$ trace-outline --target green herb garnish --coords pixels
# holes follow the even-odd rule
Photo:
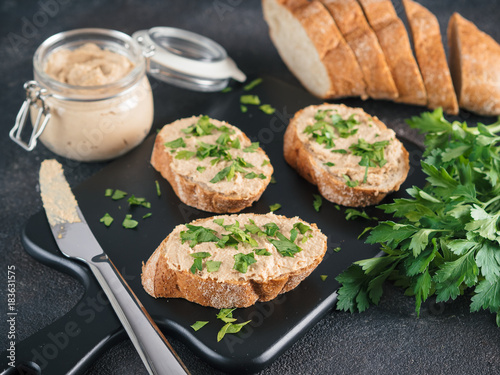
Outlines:
[[[146,201],[145,198],[141,197],[135,197],[133,194],[132,196],[128,198],[127,202],[128,202],[130,206],[137,205],[142,206],[148,208],[152,207],[151,206],[150,202]]]
[[[222,340],[225,335],[225,334],[232,333],[238,333],[242,328],[242,327],[251,322],[251,320],[249,320],[249,321],[241,323],[236,324],[232,323],[228,323],[222,327],[222,329],[218,332],[217,339],[218,342]]]
[[[104,213],[106,214],[100,219],[100,222],[104,223],[105,226],[108,227],[111,225],[114,220],[108,213]]]
[[[266,223],[264,226],[266,235],[270,237],[272,237],[276,235],[276,234],[279,230],[279,228],[277,224],[273,222],[269,222],[271,223]]]
[[[353,220],[359,217],[362,218],[369,220],[378,220],[378,218],[374,217],[370,217],[364,210],[362,211],[352,208],[347,208],[345,211],[345,219],[348,220]]]
[[[242,113],[246,113],[248,111],[248,107],[244,105],[240,105],[240,109]]]
[[[282,207],[280,203],[277,203],[270,205],[269,208],[271,212],[274,212],[278,210]]]
[[[259,142],[252,142],[251,146],[249,146],[243,149],[244,152],[256,152],[258,150],[259,146]]]
[[[211,256],[211,254],[207,252],[196,252],[198,253],[193,253],[189,255],[195,258],[193,264],[190,269],[191,273],[196,274],[197,270],[202,271],[202,267],[203,265],[202,260],[206,258]]]
[[[268,240],[274,245],[279,253],[283,256],[290,257],[294,257],[294,255],[303,250],[289,239],[285,237],[281,232],[277,232],[277,240],[269,238]]]
[[[206,267],[208,272],[214,272],[218,271],[222,262],[221,261],[217,261],[209,260],[207,261],[206,262]]]
[[[233,88],[228,86],[221,90],[222,93],[227,93],[232,91],[233,89]]]
[[[132,215],[131,214],[127,214],[124,219],[122,223],[122,226],[127,229],[132,229],[138,226],[138,221],[132,219]]]
[[[111,189],[106,189],[105,192],[105,197],[111,197],[113,195],[113,191],[115,190]]]
[[[275,112],[275,108],[268,104],[264,104],[260,106],[259,105],[259,109],[266,114],[270,115],[274,113]]]
[[[217,127],[210,122],[210,118],[204,114],[198,119],[196,123],[182,130],[183,133],[195,136],[203,136],[212,134],[212,130],[217,129]],[[179,146],[184,148],[185,146]]]
[[[256,79],[255,79],[243,87],[244,92],[245,91],[249,91],[261,83],[262,83],[262,78],[258,78]]]
[[[160,185],[158,181],[159,180],[155,180],[156,190],[157,196],[160,197],[161,195]]]
[[[360,138],[356,144],[352,144],[349,148],[353,155],[362,157],[359,163],[360,166],[365,166],[365,173],[363,183],[366,183],[367,179],[368,169],[370,167],[382,167],[388,162],[384,157],[384,149],[388,146],[390,142],[388,140],[369,143],[362,138]]]
[[[388,213],[392,214],[395,221],[390,220],[381,222],[371,230],[366,242],[372,244],[379,244],[387,256],[357,261],[336,278],[343,285],[339,288],[337,309],[348,311],[363,311],[372,303],[379,303],[382,293],[384,280],[393,279],[400,285],[406,288],[406,294],[415,296],[415,311],[419,314],[422,303],[432,296],[436,296],[436,302],[454,301],[458,295],[472,294],[470,309],[472,312],[487,308],[496,315],[496,323],[500,327],[500,236],[498,227],[500,215],[500,151],[499,142],[500,120],[491,125],[478,124],[476,128],[457,121],[450,123],[443,116],[441,108],[406,121],[414,128],[426,133],[425,143],[426,147],[421,163],[423,172],[427,175],[427,184],[422,188],[414,187],[407,190],[411,198],[396,199],[391,203],[378,206]]]
[[[351,180],[349,176],[345,174],[344,173],[343,177],[347,186],[353,188],[358,186],[359,185],[359,181]]]
[[[237,320],[236,318],[233,318],[232,312],[236,310],[236,308],[230,308],[232,309],[226,308],[222,308],[224,309],[220,309],[219,313],[216,315],[217,319],[219,319],[226,323],[231,323]]]
[[[244,105],[260,105],[261,103],[259,97],[256,95],[242,95],[240,98],[240,103]]]
[[[198,172],[203,173],[206,169],[206,167],[202,166],[198,166],[196,169]]]
[[[260,248],[262,249],[254,249],[254,253],[257,255],[262,256],[269,256],[273,254],[269,252],[264,248]]]
[[[332,167],[336,165],[332,162],[326,162],[322,164],[329,167]]]
[[[141,217],[144,219],[148,218],[152,216],[152,213],[150,212],[148,213],[147,213]]]
[[[210,322],[206,321],[197,321],[190,327],[195,331],[197,331],[203,327]]]
[[[257,262],[254,257],[254,254],[255,253],[251,252],[247,254],[239,253],[234,255],[234,258],[235,262],[233,268],[241,273],[246,273],[250,265],[255,263]]]
[[[175,159],[184,159],[188,160],[195,156],[197,152],[185,150],[180,150],[182,151],[178,151],[175,157]]]
[[[185,224],[188,229],[187,231],[180,231],[181,244],[189,240],[189,246],[192,248],[199,243],[208,242],[218,242],[219,238],[215,235],[216,231],[202,226],[197,226],[189,224]]]
[[[320,212],[319,211],[321,207],[323,202],[322,199],[321,195],[315,194],[313,194],[314,199],[313,202],[313,206],[316,212]]]
[[[324,281],[327,279],[328,275],[320,275],[321,280]]]
[[[180,137],[172,141],[164,143],[165,146],[169,148],[174,149],[184,147],[186,147],[186,143],[184,141],[182,137]]]
[[[123,198],[128,194],[122,190],[116,189],[111,197],[112,200],[119,200]]]

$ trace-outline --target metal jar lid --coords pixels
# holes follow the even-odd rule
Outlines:
[[[148,62],[147,69],[149,75],[173,85],[197,91],[218,91],[226,87],[230,78],[242,82],[246,80],[245,74],[239,70],[235,63],[227,54],[223,47],[211,39],[189,31],[170,27],[155,27],[148,30],[137,31],[132,36],[142,47]]]

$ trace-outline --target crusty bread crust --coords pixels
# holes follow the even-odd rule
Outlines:
[[[315,0],[310,2],[306,0],[263,0],[262,5],[265,19],[269,26],[270,37],[286,65],[309,91],[319,97],[326,99],[355,96],[366,98],[365,84],[361,70],[354,54],[343,37],[330,14],[320,2]],[[326,89],[320,89],[320,85],[315,82],[311,77],[316,78],[320,73],[316,71],[309,71],[294,57],[304,54],[303,48],[295,48],[293,43],[299,44],[301,42],[313,45],[318,57],[308,56],[301,56],[312,60],[316,58],[323,66],[321,70],[325,70],[329,81]],[[291,34],[287,34],[289,28],[293,29],[296,25],[288,24],[285,18],[291,18],[296,20],[307,36],[308,40],[301,41],[291,40]]]
[[[428,101],[428,107],[432,109],[442,107],[445,112],[453,115],[458,114],[459,108],[444,50],[438,21],[434,14],[420,4],[410,0],[403,0],[404,5],[412,36],[416,55],[427,93]]]
[[[367,93],[371,98],[378,99],[388,99],[393,100],[398,97],[398,91],[386,61],[382,50],[375,34],[369,25],[357,0],[321,0],[329,11],[342,34],[353,51],[361,68],[365,82],[367,86]]]
[[[460,107],[482,115],[492,116],[500,114],[500,45],[491,37],[477,28],[473,23],[467,20],[455,12],[450,19],[447,32],[450,55],[449,56],[450,67],[458,98]]]
[[[399,97],[395,99],[398,102],[419,105],[427,105],[427,96],[423,80],[416,61],[413,55],[408,35],[403,23],[397,15],[391,0],[358,0],[362,7],[369,23],[377,37],[384,54],[399,93]]]
[[[326,237],[321,255],[312,261],[308,266],[262,281],[237,279],[221,282],[211,278],[203,278],[186,270],[173,269],[168,265],[167,260],[163,253],[163,249],[170,236],[170,234],[160,245],[142,268],[142,283],[146,292],[156,298],[183,298],[201,305],[217,308],[241,308],[251,306],[258,301],[263,302],[272,300],[280,294],[290,291],[299,285],[321,262],[327,249]],[[192,225],[201,225],[206,221],[215,219],[211,218],[196,220]],[[315,223],[310,225],[316,235],[319,231]]]
[[[344,180],[339,179],[331,174],[323,167],[318,159],[309,150],[299,138],[296,122],[307,108],[304,108],[296,113],[290,122],[284,136],[284,156],[286,161],[303,177],[311,183],[317,185],[320,194],[328,200],[332,202],[346,206],[355,207],[361,207],[378,204],[387,194],[398,190],[406,178],[409,170],[409,154],[401,143],[402,158],[399,162],[399,178],[396,178],[390,185],[383,187],[367,187],[362,185],[352,188],[347,186]],[[372,117],[373,123],[380,129],[386,129],[386,126],[377,117]]]
[[[165,137],[168,132],[167,124],[164,129],[157,134],[151,158],[151,165],[169,182],[176,194],[183,203],[201,210],[216,213],[233,213],[238,212],[249,206],[260,198],[263,193],[270,182],[273,170],[266,175],[266,179],[262,181],[261,188],[246,195],[237,194],[231,195],[219,193],[205,184],[199,184],[193,181],[189,176],[185,176],[177,173],[172,169],[173,155],[168,151],[164,145],[166,141]],[[258,148],[257,152],[265,154],[261,148]],[[243,132],[244,137],[250,144],[250,141]]]

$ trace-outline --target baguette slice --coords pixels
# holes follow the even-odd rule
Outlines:
[[[428,101],[428,107],[432,109],[442,107],[445,112],[453,115],[458,114],[459,108],[450,73],[441,37],[440,27],[437,18],[430,11],[421,5],[411,0],[403,0],[404,6],[411,32],[416,55],[427,93]]]
[[[368,24],[361,7],[356,0],[322,0],[325,5],[330,12],[336,24],[354,53],[363,73],[363,77],[366,83],[368,96],[375,99],[388,99],[393,100],[398,97],[398,92],[392,76],[379,43],[375,34]]]
[[[427,95],[421,74],[416,61],[413,55],[408,35],[405,26],[399,17],[398,17],[391,0],[359,0],[368,21],[375,33],[382,49],[399,93],[399,97],[395,100],[399,102],[417,105],[427,105]]]
[[[326,99],[355,96],[366,98],[365,87],[361,70],[352,51],[342,36],[331,16],[321,3],[317,1],[308,2],[307,0],[262,0],[264,17],[268,25],[271,39],[284,62],[305,88],[315,96]]]
[[[450,53],[449,57],[451,72],[459,101],[460,107],[482,115],[500,115],[500,46],[493,38],[481,31],[471,22],[465,19],[455,12],[450,19],[447,32],[449,49]]]
[[[377,117],[373,117],[367,114],[360,108],[350,108],[344,105],[323,104],[318,106],[309,106],[297,112],[290,122],[284,136],[284,156],[287,162],[302,176],[310,182],[318,186],[320,194],[328,200],[345,206],[360,207],[377,204],[390,192],[397,191],[406,178],[409,170],[409,157],[408,153],[400,141],[396,139],[394,131],[386,127]],[[356,133],[343,138],[336,129],[333,137],[334,145],[328,148],[325,143],[319,143],[309,131],[317,123],[316,116],[326,110],[330,111],[322,121],[329,121],[331,126],[330,116],[339,116],[345,120],[354,119],[357,123],[351,131]],[[354,155],[351,146],[364,141],[372,145],[377,142],[387,141],[388,145],[384,148],[383,153],[386,164],[382,162],[369,167],[366,175],[366,167],[361,165],[362,156]],[[315,134],[323,135],[316,129]],[[318,140],[329,138],[324,136]]]
[[[270,182],[273,170],[268,157],[260,147],[252,148],[252,143],[242,131],[226,122],[210,119],[206,116],[192,116],[194,117],[181,119],[163,127],[157,135],[151,158],[151,164],[170,184],[181,201],[188,205],[205,211],[219,213],[227,213],[238,212],[251,205],[254,201],[258,200]],[[205,135],[200,124],[209,123],[214,127]],[[221,144],[223,137],[228,137],[231,141]],[[200,136],[196,131],[185,134],[190,129],[198,129]],[[221,181],[212,182],[214,178]]]
[[[216,237],[231,233],[213,220],[222,221],[224,226],[237,224],[241,230],[245,230],[245,225],[253,225],[266,232],[265,224],[274,223],[279,227],[279,232],[289,239],[295,223],[300,223],[302,230],[306,224],[310,230],[304,233],[299,230],[295,242],[302,250],[291,256],[282,256],[270,241],[278,239],[274,236],[250,234],[257,243],[253,245],[239,243],[237,250],[232,247],[219,248],[215,242],[203,242],[190,247],[190,241],[182,242],[181,233],[186,233],[189,228],[185,225],[178,225],[160,245],[142,268],[142,284],[147,293],[154,297],[183,298],[201,305],[219,308],[233,308],[248,307],[259,301],[269,301],[281,294],[293,289],[316,268],[323,258],[327,248],[327,239],[315,225],[306,223],[297,217],[289,218],[271,213],[265,215],[249,214],[225,215],[197,220],[189,224],[213,230]],[[256,262],[249,265],[245,273],[235,269],[235,255],[252,253]],[[202,270],[194,268],[195,274],[191,271],[195,258],[190,254],[204,252],[210,255],[202,260]],[[207,261],[221,262],[217,271],[207,272]],[[263,249],[271,255],[259,255],[255,253],[256,249]],[[305,236],[307,241],[302,242]]]

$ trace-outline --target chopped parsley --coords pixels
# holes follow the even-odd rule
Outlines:
[[[359,181],[351,180],[349,176],[345,174],[344,173],[343,177],[347,186],[353,188],[358,186],[359,185]]]
[[[279,228],[277,224],[273,222],[269,222],[271,223],[266,223],[264,226],[266,235],[270,237],[274,237],[279,230]]]
[[[285,257],[294,257],[294,255],[303,250],[289,239],[281,233],[277,231],[277,240],[269,238],[269,240],[275,247],[280,254]]]
[[[270,161],[266,159],[262,162],[261,167],[263,167],[270,164]]]
[[[266,176],[264,174],[260,173],[261,174],[256,174],[255,172],[251,172],[243,176],[247,179],[253,179],[258,177],[258,178],[262,179],[266,179]]]
[[[122,226],[127,229],[132,229],[136,227],[137,227],[138,223],[137,221],[132,219],[132,215],[131,214],[127,214],[124,219],[122,223]]]
[[[206,262],[206,267],[208,272],[214,272],[218,271],[222,262],[221,261],[217,261],[209,260],[207,261]]]
[[[196,123],[182,130],[183,133],[195,136],[200,136],[211,135],[213,130],[218,128],[210,122],[210,118],[208,116],[204,115],[198,119]],[[184,146],[180,146],[185,148],[185,143]]]
[[[323,202],[322,199],[321,195],[315,194],[313,194],[314,199],[313,202],[313,206],[316,212],[320,212],[319,211],[321,207]]]
[[[228,86],[221,90],[222,93],[227,93],[232,91],[233,89],[232,87]]]
[[[182,137],[180,137],[172,141],[164,143],[165,146],[169,148],[174,149],[184,147],[186,147],[186,143],[184,141]]]
[[[240,103],[244,105],[260,105],[261,103],[259,97],[256,95],[242,95],[240,98]]]
[[[332,162],[326,162],[322,164],[329,167],[332,167],[336,165]]]
[[[187,231],[180,231],[181,244],[189,240],[189,246],[192,248],[199,243],[208,242],[218,242],[219,238],[215,235],[216,231],[202,226],[197,226],[189,224],[185,224],[188,229]]]
[[[222,327],[220,331],[218,332],[217,339],[218,342],[222,340],[225,335],[225,334],[232,333],[238,333],[242,328],[242,327],[251,322],[251,320],[245,322],[236,324],[232,323],[228,323]]]
[[[248,111],[248,107],[244,105],[240,105],[240,109],[242,113],[246,113]]]
[[[282,207],[280,203],[277,203],[270,205],[269,208],[271,212],[274,212],[278,210]]]
[[[369,220],[378,220],[378,218],[374,217],[370,217],[364,210],[362,211],[352,208],[347,208],[345,211],[345,219],[348,220],[353,220],[359,217]]]
[[[152,213],[150,212],[148,213],[147,213],[141,217],[144,219],[148,218],[152,216]]]
[[[104,213],[106,214],[100,219],[100,222],[104,223],[105,226],[108,227],[111,225],[114,220],[108,213]]]
[[[232,309],[226,308],[224,308],[219,311],[219,312],[216,316],[216,317],[226,323],[231,323],[237,320],[238,319],[234,318],[233,319],[232,312],[236,310],[236,308],[230,308]]]
[[[111,197],[113,194],[113,189],[106,189],[105,192],[105,197]]]
[[[275,108],[268,104],[264,104],[260,106],[259,105],[259,109],[266,114],[270,115],[274,113],[275,112]]]
[[[158,180],[155,180],[156,190],[157,196],[159,197],[161,196],[161,192],[160,187]]]
[[[122,190],[116,189],[111,197],[112,200],[119,200],[123,198],[128,194]]]
[[[359,123],[352,114],[348,119],[343,119],[338,113],[331,114],[332,110],[318,110],[314,118],[317,121],[313,124],[308,126],[304,129],[304,133],[309,134],[318,144],[322,145],[329,150],[335,146],[334,138],[335,139],[339,137],[344,138],[349,137],[357,133],[358,129],[356,127]]]
[[[182,151],[178,151],[175,157],[175,159],[184,159],[188,160],[195,156],[196,154],[196,152],[187,150],[180,150]]]
[[[130,206],[135,206],[133,205],[142,206],[147,208],[151,208],[151,206],[150,202],[146,201],[145,198],[141,197],[135,197],[133,194],[132,196],[128,198],[127,202],[128,202]]]
[[[202,271],[203,265],[202,260],[206,258],[211,256],[211,254],[207,252],[196,252],[198,253],[193,253],[189,255],[195,258],[193,264],[190,269],[191,273],[195,274],[197,270]]]
[[[335,252],[340,252],[341,251],[341,247],[339,246],[337,247],[336,247],[332,250]]]
[[[198,166],[196,169],[198,172],[203,173],[206,169],[206,167],[202,166]]]
[[[269,256],[273,254],[269,252],[264,248],[260,248],[262,249],[254,249],[254,253],[257,255],[262,256]]]
[[[245,91],[249,91],[251,90],[258,85],[262,83],[262,78],[259,78],[255,79],[243,87],[244,92]]]
[[[235,262],[233,268],[241,273],[246,273],[250,265],[255,263],[257,262],[254,257],[254,254],[255,253],[251,252],[247,254],[239,253],[234,255],[234,258]]]
[[[256,152],[258,150],[259,146],[259,142],[252,142],[251,146],[249,146],[243,149],[244,152]]]
[[[206,321],[196,321],[193,325],[189,326],[195,331],[197,331],[203,327],[210,322]]]
[[[360,166],[366,166],[363,182],[365,184],[367,180],[368,168],[371,167],[382,167],[388,162],[384,157],[384,149],[388,146],[390,142],[388,140],[369,143],[361,137],[357,143],[351,145],[349,148],[353,155],[362,157],[359,163]]]
[[[321,280],[324,281],[327,279],[328,275],[320,275]]]

